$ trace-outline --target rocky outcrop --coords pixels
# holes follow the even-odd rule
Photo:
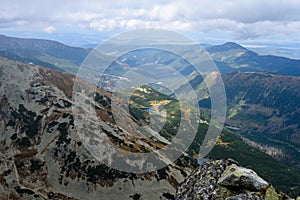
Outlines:
[[[254,200],[273,200],[290,199],[288,196],[274,189],[272,185],[257,175],[253,170],[242,167],[235,161],[231,159],[223,160],[209,161],[205,162],[188,176],[183,183],[181,183],[177,191],[176,200],[204,200],[208,199],[219,200],[223,199],[230,200],[241,200],[245,199]]]

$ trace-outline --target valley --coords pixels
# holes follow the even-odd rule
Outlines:
[[[1,36],[0,56],[0,129],[1,133],[0,192],[13,198],[58,199],[89,199],[101,196],[104,199],[132,199],[136,196],[141,196],[146,199],[174,198],[178,184],[182,181],[199,165],[197,161],[210,120],[210,100],[203,82],[205,78],[214,78],[209,74],[203,77],[196,73],[194,68],[187,62],[180,60],[176,56],[159,51],[131,52],[113,63],[106,73],[117,81],[129,70],[142,64],[155,61],[160,64],[172,66],[190,81],[188,82],[196,92],[200,100],[198,105],[184,104],[180,105],[173,92],[162,87],[160,82],[135,88],[127,109],[122,99],[112,95],[111,89],[114,85],[107,85],[106,80],[100,80],[95,90],[95,81],[99,75],[93,72],[93,68],[87,68],[92,81],[88,82],[75,76],[82,62],[91,50],[67,46],[53,41],[30,39],[20,39]],[[261,56],[232,42],[227,44],[205,47],[222,73],[227,99],[227,115],[225,127],[214,148],[205,158],[210,159],[222,159],[233,158],[242,165],[253,169],[280,190],[292,196],[300,195],[300,158],[299,109],[300,95],[299,61],[275,56]],[[184,124],[184,132],[188,137],[191,132],[197,132],[194,140],[182,156],[173,163],[157,171],[138,174],[119,171],[105,165],[86,149],[86,143],[96,143],[88,148],[96,148],[98,135],[89,135],[89,128],[95,127],[100,135],[105,135],[111,143],[128,152],[147,153],[164,148],[176,135],[178,126]],[[87,117],[87,122],[80,131],[91,139],[83,142],[77,130],[76,119],[83,113],[88,113],[91,109],[95,110],[96,119]],[[85,102],[78,104],[74,98],[74,80],[79,81]],[[108,151],[107,160],[119,159],[117,153]],[[176,83],[177,91],[186,91],[187,85]],[[125,123],[120,125],[116,124],[116,117],[121,117]],[[162,154],[156,154],[162,163],[167,162]],[[160,76],[168,79],[167,73],[161,70]],[[115,108],[117,113],[112,112],[112,98]],[[198,122],[196,128],[189,118]],[[200,114],[196,112],[198,106],[201,108]],[[129,161],[126,165],[134,167]],[[182,141],[176,141],[180,147]],[[144,53],[149,56],[144,60]],[[185,112],[180,112],[183,105]],[[108,59],[99,55],[101,59]],[[158,191],[155,195],[152,190]],[[144,129],[150,124],[150,128]]]

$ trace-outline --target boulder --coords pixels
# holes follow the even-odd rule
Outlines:
[[[269,185],[269,183],[264,180],[256,174],[253,170],[238,166],[235,164],[228,166],[221,176],[218,181],[218,184],[223,186],[236,187],[248,189],[252,191],[259,191],[263,189],[266,189]]]

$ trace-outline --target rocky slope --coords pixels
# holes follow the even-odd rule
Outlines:
[[[187,173],[191,171],[193,167],[187,160],[183,159],[180,165],[174,164],[152,173],[134,174],[118,171],[99,163],[86,149],[75,131],[74,118],[72,111],[72,91],[74,76],[67,74],[32,65],[27,65],[0,57],[0,89],[1,93],[0,102],[1,107],[0,118],[0,198],[5,199],[114,199],[173,199],[178,183],[182,181]],[[94,91],[89,84],[82,82],[82,86],[88,94],[86,105],[82,105],[83,109],[95,102],[95,106],[99,119],[99,132],[106,133],[113,139],[117,140],[121,135],[130,134],[116,126],[113,122],[109,106],[109,94],[102,91]],[[147,141],[136,140],[132,141],[123,141],[123,145],[132,147],[131,151],[139,152]],[[93,100],[94,94],[96,95],[98,102]]]
[[[178,188],[177,193],[176,200],[207,200],[205,199],[219,200],[223,199],[230,200],[241,200],[245,199],[252,200],[274,200],[291,199],[283,193],[278,191],[269,183],[257,175],[253,170],[242,167],[234,160],[229,159],[227,160],[205,161],[201,166],[193,171]]]

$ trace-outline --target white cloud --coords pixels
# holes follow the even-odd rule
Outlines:
[[[27,0],[20,1],[16,0],[2,2],[0,10],[0,30],[13,29],[17,31],[26,30],[42,30],[48,33],[63,31],[71,32],[76,30],[76,32],[82,32],[95,30],[103,32],[108,31],[117,31],[137,28],[150,27],[159,27],[182,31],[205,33],[223,32],[232,35],[232,37],[245,39],[275,35],[291,36],[296,37],[300,34],[300,14],[299,10],[300,4],[300,0],[288,0],[284,1],[278,0],[245,0],[241,1],[237,0],[191,0],[187,1],[177,0],[142,0],[138,1],[130,0],[124,0],[111,2],[102,0],[95,0],[75,2],[70,0],[63,1],[55,0],[49,1]]]
[[[49,26],[47,27],[46,27],[42,30],[47,33],[52,33],[57,29],[53,26]]]

